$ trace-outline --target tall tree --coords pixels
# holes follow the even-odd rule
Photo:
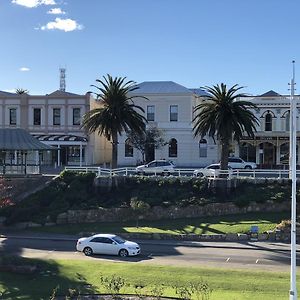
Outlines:
[[[20,88],[17,88],[15,91],[16,93],[21,95],[23,94],[27,94],[30,92],[26,89]]]
[[[99,135],[104,135],[108,140],[112,142],[112,168],[117,168],[118,146],[118,135],[125,131],[126,132],[132,131],[141,134],[145,131],[145,123],[148,121],[137,111],[144,112],[143,108],[134,104],[133,98],[142,96],[131,96],[130,93],[138,89],[134,81],[126,81],[126,77],[113,77],[108,74],[102,80],[98,79],[95,81],[100,85],[90,85],[96,89],[96,92],[92,92],[101,103],[101,107],[92,110],[86,113],[83,117],[83,127],[90,133],[97,131]]]
[[[238,100],[238,98],[247,96],[237,92],[244,87],[239,87],[237,84],[228,89],[224,82],[219,85],[215,85],[211,87],[203,87],[209,95],[205,97],[205,100],[194,108],[195,117],[193,119],[194,125],[193,129],[195,137],[199,135],[202,139],[206,134],[214,139],[216,138],[220,141],[221,149],[221,169],[225,170],[228,169],[229,146],[232,139],[239,142],[243,135],[245,134],[253,138],[256,131],[256,125],[258,124],[258,120],[248,108],[256,108],[256,105],[248,101]]]
[[[155,149],[159,149],[161,147],[166,145],[167,143],[163,137],[163,131],[159,129],[156,127],[150,127],[146,129],[144,133],[140,134],[134,133],[136,132],[130,131],[127,136],[130,142],[133,147],[139,150],[142,155],[143,163],[144,161],[148,162],[151,158],[150,152]]]

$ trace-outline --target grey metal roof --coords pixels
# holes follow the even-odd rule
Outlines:
[[[192,92],[187,88],[183,86],[172,81],[147,81],[136,85],[140,88],[136,90],[131,93],[138,94],[192,94]]]
[[[31,135],[25,130],[20,128],[12,129],[8,128],[4,128],[6,129],[0,129],[0,150],[53,150],[54,148],[43,143],[39,141]]]
[[[0,91],[0,96],[13,96],[18,95],[16,93],[12,93],[3,91]]]
[[[280,97],[281,95],[276,92],[272,90],[269,91],[259,96],[256,97]]]
[[[193,92],[195,94],[199,96],[209,96],[209,94],[204,90],[200,88],[190,88],[189,90]]]
[[[57,90],[49,94],[47,95],[49,96],[82,96],[78,94],[77,94],[64,91],[58,90]]]

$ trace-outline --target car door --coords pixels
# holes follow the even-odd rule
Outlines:
[[[96,237],[94,238],[89,242],[89,246],[92,248],[93,252],[93,253],[102,254],[103,254],[105,249],[103,241],[103,238],[101,237]]]
[[[103,248],[104,254],[113,255],[117,255],[119,251],[119,246],[116,242],[109,238],[105,237],[103,239]]]
[[[156,170],[157,166],[157,163],[155,162],[150,162],[148,165],[147,169],[145,171],[148,173],[154,173],[158,170]]]

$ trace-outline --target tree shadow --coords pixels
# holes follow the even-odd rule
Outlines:
[[[23,251],[21,247],[15,247],[13,253],[7,245],[9,244],[9,239],[7,239],[2,243],[0,266],[0,299],[12,300],[17,299],[31,300],[40,299],[49,299],[54,290],[57,290],[56,295],[69,295],[71,291],[77,291],[83,294],[92,293],[96,292],[96,288],[89,284],[86,279],[82,274],[78,273],[71,278],[64,275],[58,263],[52,260],[47,260],[32,258],[26,258],[21,256]]]

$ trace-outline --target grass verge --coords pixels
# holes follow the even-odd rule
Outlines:
[[[175,296],[174,286],[187,286],[192,282],[206,281],[213,291],[210,300],[242,300],[246,299],[267,300],[280,300],[288,297],[289,283],[289,274],[284,272],[268,272],[244,270],[235,270],[191,267],[152,266],[143,264],[123,263],[113,263],[94,260],[92,261],[70,260],[55,260],[47,261],[32,259],[24,259],[25,263],[37,264],[39,272],[31,275],[14,274],[2,272],[0,282],[1,299],[23,299],[21,300],[49,299],[54,288],[58,287],[58,294],[62,295],[68,293],[68,290],[76,289],[81,291],[81,293],[106,293],[107,291],[100,282],[100,277],[105,276],[110,277],[115,274],[123,278],[127,285],[120,291],[123,293],[134,293],[136,285],[144,287],[141,292],[148,294],[151,288],[163,285],[165,296]]]
[[[279,213],[253,213],[212,217],[194,218],[179,219],[152,221],[139,220],[139,227],[136,227],[136,222],[112,223],[92,223],[61,225],[46,227],[39,227],[30,230],[32,231],[69,234],[78,234],[83,232],[122,233],[128,232],[131,233],[153,233],[178,234],[187,234],[191,233],[198,234],[211,234],[234,233],[247,233],[252,225],[259,225],[259,232],[263,232],[274,229],[281,220],[289,218],[289,212],[283,212]]]

